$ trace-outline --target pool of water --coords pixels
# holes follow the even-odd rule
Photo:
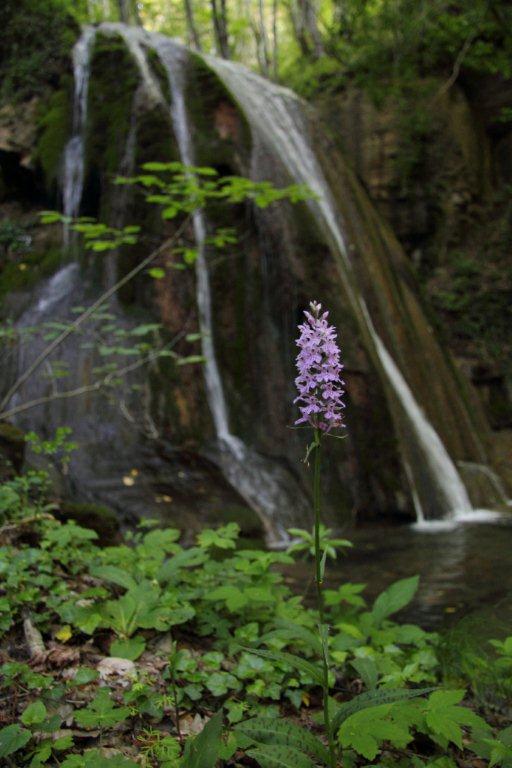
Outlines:
[[[437,629],[454,623],[470,614],[482,614],[482,623],[487,625],[491,634],[495,626],[507,627],[512,634],[512,515],[492,522],[464,523],[451,528],[435,528],[419,530],[412,526],[378,526],[344,531],[343,535],[351,540],[355,546],[335,562],[329,561],[327,565],[327,583],[334,588],[345,581],[367,583],[366,597],[371,600],[394,580],[420,574],[420,586],[413,603],[400,615],[401,619],[418,623],[425,628]],[[301,588],[308,588],[310,564],[298,563],[289,575],[293,580],[297,579]]]

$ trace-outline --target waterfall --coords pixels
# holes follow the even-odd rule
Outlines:
[[[235,453],[240,453],[240,447],[229,431],[227,408],[213,343],[213,334],[210,284],[205,252],[206,236],[206,225],[203,211],[199,209],[193,212],[193,227],[197,248],[196,271],[196,295],[201,335],[202,353],[205,360],[204,367],[208,399],[218,439],[230,445]],[[183,164],[189,166],[194,166],[194,160],[184,95],[185,77],[185,59],[186,51],[164,37],[157,39],[156,49],[166,69],[171,89],[171,117]]]
[[[211,57],[205,57],[210,67],[221,79],[247,115],[256,138],[270,146],[281,159],[294,181],[306,184],[317,198],[308,203],[325,223],[343,263],[341,276],[361,327],[368,335],[389,385],[411,426],[434,484],[439,489],[442,502],[441,511],[448,516],[466,515],[472,508],[467,492],[456,468],[440,438],[417,403],[408,384],[377,333],[358,285],[351,262],[342,225],[337,214],[331,192],[308,138],[308,130],[300,99],[290,91],[263,79],[238,64]],[[416,467],[404,461],[419,521],[423,518]]]
[[[440,493],[445,497],[445,505],[454,517],[458,515],[470,512],[472,508],[468,495],[455,466],[438,435],[421,410],[403,376],[379,336],[375,334],[374,338],[379,356],[388,378],[397,394],[415,432],[418,440],[423,449],[424,456],[429,463],[433,475],[438,482]],[[416,507],[418,522],[425,522],[419,501],[416,497]]]
[[[90,60],[92,47],[96,32],[93,27],[85,27],[81,36],[75,45],[73,51],[74,91],[73,118],[73,130],[72,135],[65,148],[64,153],[63,196],[63,213],[72,218],[78,216],[83,191],[84,175],[84,135],[87,119],[87,108],[90,72]],[[65,229],[65,238],[67,242],[68,235]]]
[[[220,452],[217,459],[228,481],[260,516],[266,529],[268,544],[280,546],[289,542],[286,527],[301,518],[307,521],[308,515],[307,501],[299,489],[290,488],[290,478],[286,477],[285,471],[267,461],[251,449],[238,437],[231,433],[225,395],[214,347],[210,281],[206,255],[206,222],[203,210],[196,210],[193,214],[193,227],[197,247],[196,272],[196,298],[198,310],[207,397],[214,424]],[[171,90],[171,118],[183,164],[189,166],[194,166],[194,155],[184,93],[187,50],[168,38],[158,35],[152,35],[153,44],[166,70]]]

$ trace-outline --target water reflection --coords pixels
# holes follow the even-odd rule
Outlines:
[[[328,586],[335,587],[346,581],[367,583],[366,595],[370,600],[393,581],[416,574],[420,574],[420,587],[414,602],[401,616],[404,620],[417,622],[427,628],[438,628],[456,621],[469,613],[483,610],[490,621],[494,614],[502,620],[506,614],[510,617],[512,627],[512,520],[505,517],[492,522],[466,524],[424,531],[405,526],[374,527],[343,532],[355,545],[337,564],[328,566]],[[306,567],[303,563],[295,569],[293,574],[303,586],[307,585]]]

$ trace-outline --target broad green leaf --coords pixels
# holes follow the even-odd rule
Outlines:
[[[322,652],[322,644],[318,636],[313,632],[305,627],[295,623],[278,619],[275,623],[276,629],[267,633],[260,638],[260,642],[266,642],[271,638],[276,637],[293,641],[300,640],[311,650],[320,656]]]
[[[275,744],[293,747],[301,751],[328,763],[329,757],[326,747],[308,730],[286,720],[282,720],[262,717],[256,717],[236,725],[234,729],[236,733],[241,733],[250,740],[259,744]]]
[[[384,619],[399,611],[409,604],[418,589],[419,581],[419,576],[403,579],[396,582],[389,587],[376,598],[372,610],[372,616],[376,624],[380,624]]]
[[[110,565],[100,566],[92,567],[90,572],[92,576],[96,577],[123,587],[129,589],[136,587],[136,582],[126,571],[118,567]]]
[[[41,724],[45,719],[47,715],[47,710],[45,704],[39,700],[29,704],[21,716],[21,722],[25,725],[29,726]]]
[[[409,723],[393,718],[391,710],[392,704],[385,704],[354,713],[343,722],[338,733],[338,739],[343,748],[352,748],[367,759],[372,760],[376,757],[382,742],[388,741],[398,748],[404,749],[413,737],[410,731]]]
[[[85,707],[75,712],[74,717],[76,722],[79,726],[87,729],[98,728],[109,728],[127,719],[130,715],[130,709],[127,707],[116,707],[110,697],[109,691],[103,688],[99,691],[94,699]]]
[[[451,741],[461,749],[463,736],[461,725],[484,730],[487,724],[469,708],[457,705],[464,699],[465,690],[454,690],[452,691],[436,691],[430,696],[426,706],[426,713],[425,717],[427,725],[433,736],[439,738],[441,743]]]
[[[114,657],[122,658],[134,661],[139,658],[144,651],[146,646],[144,638],[140,636],[136,636],[131,638],[122,640],[117,640],[112,643],[110,647],[110,655]]]
[[[256,649],[248,647],[243,647],[244,652],[245,651],[267,659],[284,663],[303,672],[315,681],[318,685],[323,686],[323,672],[319,667],[308,661],[291,653],[276,651],[271,651],[260,649]]]
[[[27,744],[31,737],[31,733],[17,724],[12,724],[0,730],[0,758],[4,758],[19,750]]]
[[[100,676],[97,670],[85,667],[79,667],[76,671],[75,676],[69,681],[68,686],[78,686],[85,685],[95,680]]]
[[[383,689],[365,692],[342,704],[336,711],[331,723],[332,733],[335,734],[345,720],[352,715],[367,708],[385,704],[403,701],[427,694],[432,692],[435,689],[431,688],[413,689]]]
[[[185,747],[184,755],[180,764],[180,768],[214,768],[222,745],[222,713],[218,711],[208,722],[204,727],[200,734],[192,740],[188,740]]]
[[[308,756],[291,747],[276,745],[264,745],[248,750],[246,754],[250,757],[257,761],[261,768],[314,768],[314,764]]]
[[[207,559],[207,554],[201,549],[197,547],[193,547],[178,553],[162,565],[157,577],[158,581],[164,583],[173,579],[179,572],[181,568],[188,568],[200,565]]]
[[[227,607],[231,612],[235,612],[244,607],[249,603],[249,597],[241,590],[238,587],[226,585],[227,586],[221,586],[205,595],[205,599],[212,601],[225,601]]]
[[[351,662],[351,666],[355,669],[367,689],[372,690],[376,688],[378,680],[378,672],[377,665],[374,659],[370,657],[365,656],[363,657],[358,657]]]

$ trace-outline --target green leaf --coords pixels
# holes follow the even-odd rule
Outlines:
[[[229,611],[235,612],[244,607],[249,603],[249,599],[239,587],[231,586],[221,586],[205,595],[205,599],[213,601],[218,601],[222,600],[226,602],[226,605]]]
[[[310,758],[292,747],[275,745],[264,745],[248,750],[246,754],[257,761],[261,768],[314,768],[314,764]]]
[[[136,636],[131,638],[122,640],[117,640],[112,643],[110,647],[110,655],[115,657],[127,659],[133,661],[139,658],[144,651],[146,646],[145,640],[140,636]]]
[[[412,739],[408,723],[393,719],[390,703],[357,712],[346,719],[339,731],[338,738],[341,745],[345,748],[352,748],[369,760],[373,760],[376,756],[383,741],[389,741],[395,746],[403,750]]]
[[[403,579],[398,581],[393,584],[377,597],[372,609],[372,616],[376,624],[379,624],[386,618],[402,609],[409,604],[418,589],[419,581],[419,576]]]
[[[97,749],[90,749],[85,751],[82,755],[74,754],[69,756],[60,764],[60,768],[139,768],[136,763],[120,755],[114,755],[110,757],[105,756]]]
[[[325,746],[307,729],[285,720],[261,717],[256,717],[236,725],[234,729],[236,733],[241,733],[253,742],[269,745],[274,744],[290,746],[328,763],[329,755]]]
[[[101,566],[92,567],[90,571],[91,575],[106,581],[111,582],[127,589],[136,588],[136,581],[123,569],[109,565],[105,565]]]
[[[293,641],[300,640],[311,650],[320,656],[322,652],[322,645],[321,641],[315,633],[305,627],[289,621],[278,619],[275,623],[276,629],[267,633],[260,638],[260,642],[266,642],[274,637],[286,639]]]
[[[376,688],[378,680],[378,670],[376,662],[372,657],[358,657],[351,662],[351,666],[355,669],[357,673],[362,680],[366,688],[371,690]]]
[[[85,685],[95,680],[100,676],[97,670],[85,667],[79,667],[76,672],[74,678],[69,681],[68,685],[73,686],[78,686]]]
[[[444,742],[453,742],[457,747],[462,748],[462,726],[485,729],[487,724],[470,709],[462,706],[457,706],[465,696],[465,690],[454,690],[452,691],[436,691],[430,696],[426,706],[426,723],[433,736],[438,737],[442,746]]]
[[[178,358],[177,365],[181,366],[191,364],[196,364],[205,362],[205,357],[201,355],[190,355],[190,356]]]
[[[222,745],[222,712],[218,712],[207,723],[199,735],[192,740],[188,740],[185,747],[184,755],[180,764],[180,768],[214,768]]]
[[[173,579],[179,574],[180,569],[193,567],[204,563],[207,558],[207,554],[201,549],[197,547],[193,547],[176,554],[172,558],[162,565],[157,577],[158,581],[164,583]]]
[[[291,653],[276,651],[271,651],[241,646],[245,651],[270,660],[281,662],[301,671],[314,680],[318,685],[323,686],[323,672],[319,667],[308,661]]]
[[[359,695],[341,705],[336,711],[332,720],[331,728],[334,735],[345,720],[352,715],[360,711],[370,707],[374,707],[379,705],[404,701],[430,693],[435,689],[431,688],[413,689],[382,689],[374,691],[369,691]]]
[[[12,724],[0,730],[0,758],[4,758],[19,750],[27,744],[31,737],[30,731],[22,728],[17,724]]]
[[[153,267],[148,270],[148,275],[154,279],[160,279],[164,278],[166,274],[165,270],[159,267]]]
[[[20,718],[23,724],[28,726],[41,724],[45,719],[47,715],[47,711],[46,707],[42,701],[38,700],[30,703],[24,711]]]
[[[110,692],[106,689],[100,689],[93,701],[86,707],[75,712],[74,717],[76,722],[79,726],[87,729],[98,728],[109,728],[127,719],[130,715],[130,709],[127,707],[116,707],[110,697]]]

